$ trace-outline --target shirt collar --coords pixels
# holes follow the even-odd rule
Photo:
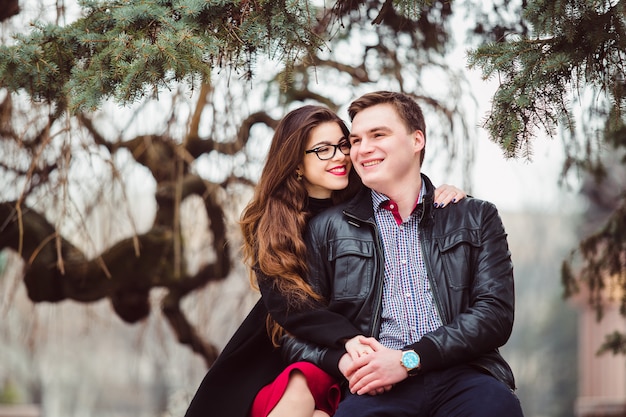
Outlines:
[[[402,219],[398,210],[397,203],[385,195],[374,190],[372,190],[372,199],[374,211],[376,213],[383,209],[391,211],[397,224],[402,224]],[[416,208],[423,203],[423,199],[426,191],[426,187],[424,181],[422,181],[421,188],[416,201],[415,202],[412,212],[412,216],[416,212]]]

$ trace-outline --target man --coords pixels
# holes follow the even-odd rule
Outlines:
[[[523,416],[521,406],[513,391],[514,381],[511,369],[497,351],[507,341],[512,330],[514,311],[513,269],[504,229],[495,206],[470,197],[441,210],[433,210],[433,184],[421,172],[426,140],[425,122],[419,105],[408,95],[390,92],[375,92],[363,96],[352,103],[348,110],[352,123],[350,153],[354,167],[367,188],[352,200],[317,216],[309,225],[307,244],[311,259],[309,275],[313,286],[328,300],[328,309],[346,316],[362,333],[373,337],[362,340],[375,351],[353,359],[339,349],[320,348],[293,340],[284,346],[289,358],[309,360],[336,374],[338,369],[347,380],[350,391],[340,405],[335,417],[372,416],[478,416],[482,417]]]

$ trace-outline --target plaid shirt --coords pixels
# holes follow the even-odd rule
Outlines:
[[[382,194],[372,191],[375,218],[383,243],[385,259],[381,326],[379,340],[384,346],[394,349],[400,349],[421,339],[423,335],[436,329],[442,325],[432,294],[423,257],[419,235],[419,210],[414,210],[409,218],[403,222],[395,202]],[[416,205],[422,203],[425,187],[423,183]]]

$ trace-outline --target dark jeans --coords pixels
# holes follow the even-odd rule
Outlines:
[[[504,384],[492,377],[468,366],[459,366],[447,370],[430,372],[408,378],[394,386],[390,391],[377,396],[348,394],[340,404],[334,417],[374,417],[498,417],[524,417],[518,397]]]

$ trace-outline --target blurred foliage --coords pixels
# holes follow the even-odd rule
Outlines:
[[[72,112],[97,109],[104,99],[111,97],[123,104],[133,103],[179,81],[209,80],[212,69],[226,67],[247,72],[247,77],[252,77],[252,64],[257,53],[272,56],[289,63],[318,48],[322,40],[315,32],[314,14],[303,1],[181,1],[159,0],[115,1],[81,0],[82,16],[72,23],[65,26],[36,21],[28,35],[17,34],[13,45],[0,47],[0,82],[4,87],[14,91],[24,90],[32,99],[55,103],[58,113],[68,109]]]
[[[0,404],[8,404],[10,405],[15,404],[19,404],[21,401],[21,396],[18,388],[16,384],[10,379],[5,381],[0,392]]]

